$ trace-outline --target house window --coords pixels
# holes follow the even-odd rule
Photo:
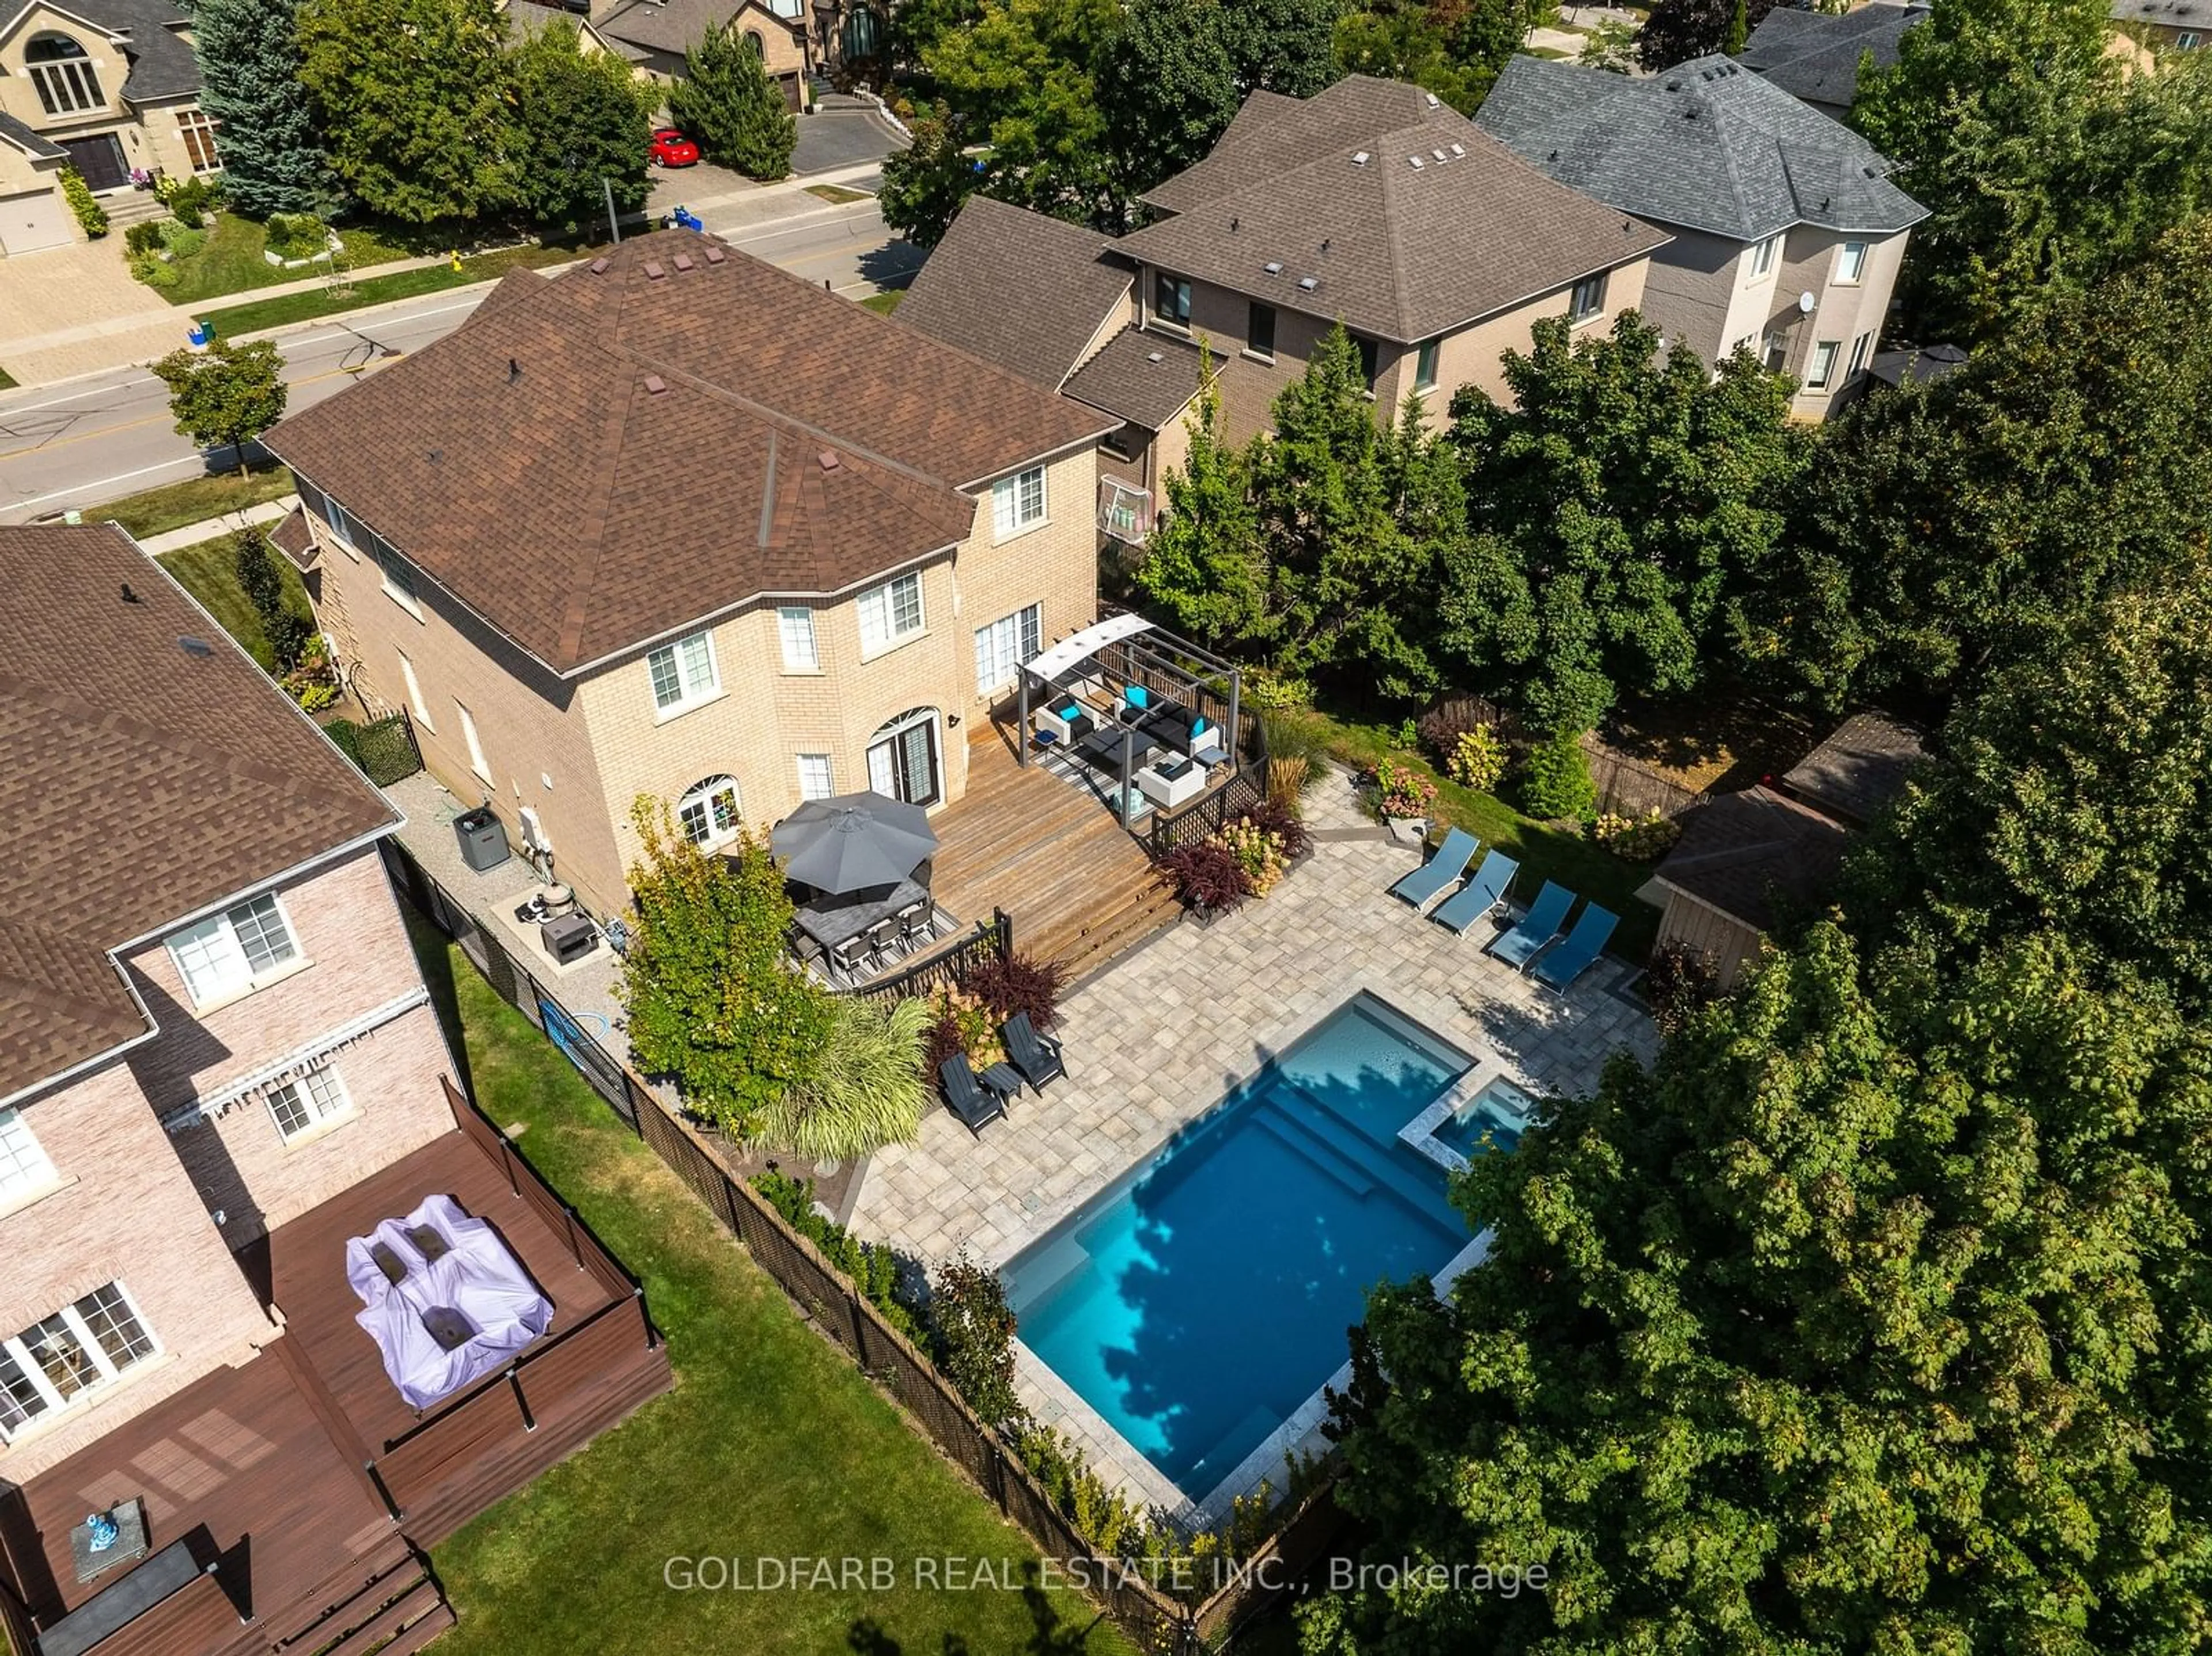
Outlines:
[[[672,715],[715,695],[719,690],[719,680],[710,634],[701,631],[652,652],[647,659],[657,712]]]
[[[18,1110],[0,1108],[0,1204],[11,1203],[56,1182],[56,1169]]]
[[[1370,394],[1374,391],[1379,374],[1380,362],[1380,349],[1378,341],[1354,334],[1351,338],[1358,353],[1361,373],[1366,388]]]
[[[764,58],[765,55],[764,38],[758,30],[747,29],[744,33],[745,44],[756,57]]]
[[[83,47],[70,37],[47,33],[32,38],[24,52],[27,70],[35,86],[46,115],[56,116],[102,110],[106,106],[95,72]]]
[[[1846,378],[1854,378],[1864,369],[1870,354],[1874,334],[1870,330],[1857,336],[1854,342]]]
[[[347,551],[357,553],[356,525],[348,512],[336,499],[326,494],[324,498],[326,507],[326,518],[333,537]]]
[[[487,783],[494,782],[492,773],[483,747],[475,721],[469,709],[456,700],[454,705],[458,712],[472,772]]]
[[[1833,380],[1836,363],[1840,352],[1840,341],[1820,341],[1816,343],[1811,359],[1807,381],[1808,389],[1815,391],[1828,388]]]
[[[0,1440],[10,1439],[42,1417],[64,1409],[155,1354],[159,1349],[120,1282],[112,1282],[0,1343]]]
[[[832,797],[834,792],[831,757],[824,754],[800,754],[796,756],[800,798],[804,800],[826,799]]]
[[[875,792],[904,802],[926,807],[938,804],[942,797],[938,763],[938,716],[934,709],[918,707],[883,725],[872,738],[866,751],[870,787]]]
[[[858,614],[864,655],[873,655],[921,632],[925,627],[920,572],[913,572],[859,594]],[[994,488],[994,517],[997,511]]]
[[[1601,272],[1577,282],[1571,293],[1569,316],[1571,323],[1581,323],[1601,314],[1604,309],[1607,286],[1607,273]]]
[[[719,774],[694,784],[678,800],[677,819],[690,842],[702,848],[711,848],[735,837],[740,826],[739,803],[736,782],[728,774]]]
[[[974,632],[978,694],[987,694],[1012,681],[1019,663],[1033,658],[1042,649],[1042,605],[1034,604]]]
[[[201,111],[194,109],[181,112],[179,117],[179,131],[188,158],[196,174],[220,170],[221,165],[215,135],[218,123]]]
[[[1036,465],[1010,478],[1000,479],[993,487],[994,537],[1000,540],[1046,520],[1045,468]]]
[[[421,612],[413,575],[402,559],[378,537],[374,542],[377,561],[382,575],[382,591],[419,620]]]
[[[335,1070],[327,1065],[319,1065],[295,1078],[270,1089],[265,1098],[281,1137],[289,1143],[318,1125],[343,1114],[348,1107],[346,1096]]]
[[[1834,281],[1839,285],[1858,285],[1863,280],[1868,251],[1867,245],[1860,242],[1849,242],[1842,245]]]
[[[1272,361],[1275,355],[1276,312],[1274,306],[1254,301],[1249,306],[1247,350],[1253,355]]]
[[[197,1006],[205,1006],[256,987],[300,956],[296,943],[274,895],[264,894],[167,938],[167,945]]]
[[[1773,270],[1783,240],[1783,236],[1778,233],[1759,243],[1753,250],[1750,260],[1750,276],[1754,279],[1765,276]]]
[[[1156,273],[1153,310],[1155,320],[1180,328],[1188,328],[1191,313],[1191,285],[1188,280],[1164,272]]]
[[[778,627],[785,670],[788,672],[814,672],[819,669],[812,610],[804,607],[785,607],[778,610]]]
[[[1434,389],[1437,383],[1440,340],[1433,338],[1420,343],[1417,354],[1414,387],[1417,391],[1425,392]]]
[[[410,709],[417,721],[434,734],[435,727],[428,712],[427,701],[412,662],[404,652],[396,651]]]
[[[1145,427],[1134,422],[1128,422],[1100,440],[1100,451],[1110,458],[1125,462],[1134,462],[1147,450],[1152,434]]]
[[[2202,38],[2198,33],[2185,32],[2179,34],[2176,38],[2175,44],[2178,49],[2185,51],[2194,50],[2200,46]]]

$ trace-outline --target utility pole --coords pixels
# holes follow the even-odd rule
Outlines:
[[[603,176],[601,179],[612,240],[615,245],[619,245],[621,236],[611,180]]]

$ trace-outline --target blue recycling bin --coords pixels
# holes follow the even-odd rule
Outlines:
[[[193,349],[203,349],[211,343],[212,336],[211,328],[204,323],[195,321],[188,331],[188,341]]]

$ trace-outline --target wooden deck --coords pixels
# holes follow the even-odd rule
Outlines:
[[[981,719],[969,743],[967,792],[932,822],[939,840],[932,886],[938,902],[966,922],[986,919],[999,907],[1012,919],[1015,948],[1024,954],[1062,961],[1077,976],[1175,918],[1173,894],[1135,841],[1098,798],[1042,770],[1018,764],[1009,729]]]
[[[452,1613],[425,1566],[424,1550],[671,1385],[666,1352],[649,1326],[641,1297],[611,1257],[476,1112],[451,1091],[457,1127],[240,1253],[239,1265],[285,1320],[286,1332],[243,1366],[204,1377],[19,1489],[0,1485],[0,1578],[44,1627],[125,1577],[128,1568],[76,1583],[68,1535],[86,1513],[135,1497],[145,1503],[152,1551],[184,1538],[206,1574],[93,1648],[92,1656],[248,1656],[285,1647],[349,1656],[374,1648],[400,1656],[452,1624]],[[353,1319],[360,1306],[344,1277],[344,1243],[437,1192],[492,1223],[556,1307],[551,1327],[511,1365],[418,1416],[385,1375],[377,1347]]]

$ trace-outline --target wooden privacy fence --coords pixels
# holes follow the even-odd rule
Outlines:
[[[1147,1649],[1177,1656],[1199,1656],[1291,1588],[1328,1550],[1345,1523],[1326,1487],[1308,1498],[1262,1549],[1243,1562],[1193,1561],[1200,1578],[1188,1603],[1151,1584],[1139,1567],[1100,1559],[1008,1446],[969,1408],[946,1378],[749,1184],[727,1174],[704,1140],[631,1069],[581,1034],[590,1062],[555,1034],[565,1010],[402,850],[385,842],[396,883],[428,918],[459,944],[496,990],[559,1045],[584,1077],[727,1228],[800,1310],[898,1401],[908,1418],[1051,1558],[1085,1569],[1082,1589]],[[404,1508],[407,1489],[428,1487],[474,1448],[529,1417],[531,1386],[566,1378],[573,1363],[589,1363],[602,1338],[615,1350],[651,1331],[635,1287],[608,1257],[623,1295],[548,1347],[524,1355],[507,1385],[491,1386],[392,1443],[374,1465],[392,1502]],[[590,1270],[599,1247],[481,1113],[460,1101],[455,1116]],[[1243,775],[1212,797],[1217,810],[1243,810],[1232,790],[1258,785]],[[1004,915],[972,941],[980,949],[995,932],[1011,946]]]
[[[1664,773],[1631,758],[1607,746],[1593,733],[1585,733],[1580,740],[1597,793],[1598,810],[1640,818],[1655,810],[1671,819],[1709,801],[1711,794],[1687,787]]]

